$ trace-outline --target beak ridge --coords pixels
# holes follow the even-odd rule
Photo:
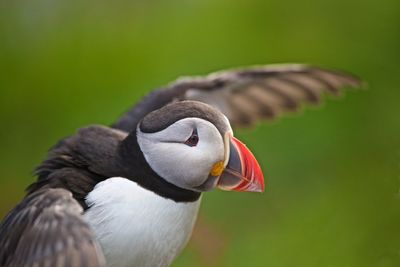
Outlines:
[[[234,137],[230,137],[229,148],[229,160],[225,169],[221,175],[218,183],[218,187],[223,190],[243,191],[256,192],[264,192],[264,177],[261,168],[259,164],[252,153],[247,147],[247,146],[240,141]]]

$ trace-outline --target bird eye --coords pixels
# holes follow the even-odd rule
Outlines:
[[[195,129],[192,134],[185,142],[185,144],[192,147],[196,146],[199,141],[199,137],[197,131],[197,129]]]

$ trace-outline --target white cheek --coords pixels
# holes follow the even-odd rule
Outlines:
[[[217,162],[223,160],[224,154],[223,140],[221,135],[215,127],[215,126],[204,120],[191,118],[182,120],[167,128],[160,132],[148,134],[138,131],[138,142],[147,161],[154,171],[163,178],[177,186],[189,189],[200,185],[205,182],[208,177],[213,165]],[[172,140],[177,134],[182,135],[186,138],[188,130],[186,126],[190,123],[189,135],[194,123],[199,135],[199,141],[197,146],[191,147],[182,143],[166,142],[162,140]],[[182,129],[187,132],[182,133]],[[177,133],[180,129],[181,133]]]

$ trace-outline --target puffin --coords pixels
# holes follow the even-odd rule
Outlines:
[[[257,66],[219,71],[205,76],[180,78],[166,86],[154,90],[109,126],[93,125],[79,129],[76,133],[58,142],[49,152],[46,159],[36,168],[35,174],[37,178],[27,189],[26,195],[19,204],[7,214],[0,224],[0,266],[13,267],[27,266],[86,267],[114,266],[125,267],[160,267],[169,266],[184,248],[190,238],[195,223],[203,193],[216,189],[244,192],[264,192],[264,176],[259,164],[251,151],[234,136],[233,128],[248,127],[262,120],[271,120],[285,113],[298,111],[303,104],[319,104],[324,94],[339,95],[343,88],[360,88],[363,82],[357,77],[349,73],[302,64]]]

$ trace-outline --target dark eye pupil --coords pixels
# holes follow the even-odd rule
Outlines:
[[[193,143],[197,143],[198,141],[198,136],[197,135],[193,135],[190,139],[190,142]]]
[[[198,131],[194,131],[187,141],[185,143],[186,145],[191,146],[196,146],[199,140],[199,138],[197,132]]]

